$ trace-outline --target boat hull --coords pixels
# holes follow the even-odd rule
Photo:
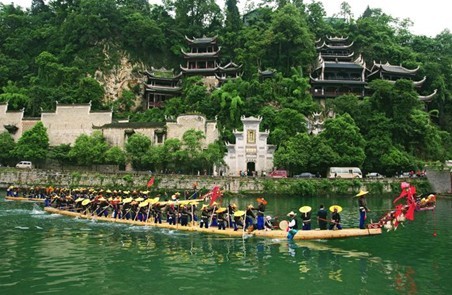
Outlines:
[[[5,200],[12,201],[29,202],[45,203],[44,202],[45,199],[39,198],[33,198],[19,197],[15,197],[7,196],[6,195]]]
[[[153,222],[145,222],[107,217],[92,216],[91,214],[82,214],[78,212],[57,209],[52,207],[45,207],[44,210],[49,213],[55,214],[59,214],[72,217],[107,222],[126,224],[140,226],[146,226],[183,231],[187,231],[212,234],[229,236],[234,237],[252,236],[260,238],[281,239],[287,238],[287,232],[282,230],[256,230],[250,233],[246,232],[244,233],[240,228],[237,232],[230,228],[224,230],[220,230],[216,227],[202,228],[196,225],[192,226],[170,225],[166,223],[156,224]],[[366,229],[350,228],[352,229],[332,230],[314,230],[304,231],[300,230],[293,238],[295,240],[307,240],[330,239],[339,239],[343,238],[367,236],[380,235],[382,232],[381,228],[372,228]]]

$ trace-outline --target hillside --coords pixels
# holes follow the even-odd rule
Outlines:
[[[91,103],[94,110],[113,108],[117,118],[129,118],[133,121],[163,121],[165,117],[190,112],[201,112],[211,119],[217,117],[223,140],[232,141],[232,130],[240,127],[240,116],[263,116],[262,128],[271,130],[270,142],[279,146],[275,159],[276,165],[289,168],[294,172],[307,170],[318,171],[331,164],[361,166],[370,171],[390,172],[422,166],[425,161],[443,161],[451,157],[452,107],[451,100],[452,56],[450,32],[445,31],[434,38],[410,34],[407,22],[397,20],[377,9],[368,9],[356,19],[327,18],[320,3],[286,5],[270,8],[265,6],[240,16],[236,0],[227,0],[224,12],[213,0],[205,1],[181,0],[169,1],[167,6],[150,5],[144,0],[111,0],[53,1],[49,4],[35,0],[31,8],[25,11],[11,5],[0,5],[0,102],[8,102],[11,110],[25,108],[26,116],[37,117],[41,111],[55,109],[55,103]],[[350,94],[327,100],[323,106],[311,95],[310,75],[316,67],[316,40],[328,36],[345,36],[354,41],[355,55],[361,54],[366,64],[371,65],[375,61],[419,69],[419,77],[427,77],[420,90],[403,79],[392,85],[376,79],[368,86],[372,91],[363,99]],[[178,70],[184,61],[180,49],[187,49],[185,37],[219,36],[222,63],[234,62],[243,66],[242,78],[224,84],[221,88],[211,91],[196,76],[185,79],[180,97],[173,98],[160,109],[145,110],[141,101],[143,89],[143,71],[155,66]],[[325,131],[318,136],[307,135],[306,118],[313,114],[333,110],[336,117],[325,122]],[[271,68],[276,75],[271,79],[261,80],[257,72]],[[431,94],[435,90],[436,94],[431,102],[420,103],[417,96]]]

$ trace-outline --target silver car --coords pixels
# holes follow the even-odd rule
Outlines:
[[[376,172],[370,172],[372,173],[368,173],[366,176],[366,178],[384,178],[386,177]]]

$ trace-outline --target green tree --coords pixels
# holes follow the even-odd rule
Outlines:
[[[109,164],[113,164],[117,165],[124,166],[126,162],[126,154],[121,148],[117,146],[113,146],[108,149],[105,153],[105,163]]]
[[[7,132],[3,132],[1,133],[0,134],[0,162],[2,165],[6,165],[13,164],[12,161],[13,156],[14,156],[13,152],[15,148],[15,144],[14,140],[11,135]]]
[[[105,92],[103,87],[99,83],[99,82],[92,78],[87,77],[81,79],[78,86],[79,86],[75,93],[77,93],[76,98],[76,103],[91,103],[92,109],[94,110],[98,110],[102,108],[102,101],[104,97]]]
[[[307,170],[309,166],[310,156],[311,152],[310,137],[305,133],[299,133],[289,139],[283,144],[279,147],[274,156],[274,166],[279,167],[283,167],[287,169],[294,174]]]
[[[126,144],[125,148],[128,158],[131,162],[134,169],[141,170],[145,170],[149,165],[149,161],[147,157],[151,146],[151,141],[148,137],[140,133],[136,133],[129,137]]]
[[[202,150],[202,142],[205,138],[203,132],[195,129],[191,129],[186,131],[183,135],[182,142],[183,146],[182,147],[184,151],[183,156],[185,162],[184,165],[187,172],[194,174],[194,170],[202,166],[202,156],[201,158]]]
[[[78,164],[87,166],[95,164],[103,164],[105,161],[105,154],[108,149],[108,145],[105,139],[100,131],[95,131],[91,135],[83,134],[78,137],[77,138],[73,147],[69,153],[70,158],[74,160]]]
[[[272,38],[271,45],[271,51],[273,59],[278,63],[274,66],[286,74],[290,73],[292,67],[303,66],[306,70],[315,58],[314,38],[307,26],[305,15],[300,12],[294,5],[286,5],[280,9],[277,10],[272,20],[270,29]]]
[[[37,166],[43,163],[47,156],[49,145],[49,140],[47,130],[44,126],[42,122],[38,122],[34,127],[29,130],[25,131],[19,139],[14,149],[13,154],[19,159],[32,161]]]
[[[312,154],[311,152],[310,159],[309,170],[313,172],[319,172],[325,176],[328,169],[330,167],[335,163],[339,163],[339,156],[332,146],[331,147],[329,143],[325,137],[319,136],[314,136],[311,140],[311,148]]]
[[[53,159],[59,163],[60,167],[63,167],[63,165],[68,163],[71,160],[69,155],[71,148],[70,144],[60,144],[60,145],[52,147],[49,148],[48,157],[49,159]]]
[[[222,21],[221,9],[215,1],[216,0],[168,0],[167,3],[175,8],[175,20],[179,31],[184,35],[189,35],[197,37],[201,37],[203,35],[212,34],[213,31],[219,29],[219,25]]]
[[[336,159],[337,161],[333,166],[356,166],[360,167],[363,163],[365,159],[365,154],[364,149],[366,143],[354,121],[350,115],[346,114],[337,116],[333,119],[330,119],[325,122],[325,130],[318,136],[324,137],[326,141],[331,148],[338,156]]]
[[[22,109],[26,107],[28,103],[28,98],[26,89],[21,88],[17,87],[17,84],[12,82],[13,81],[8,81],[8,84],[2,88],[3,92],[0,96],[0,102],[7,102],[8,104],[8,109],[14,110],[18,110]]]

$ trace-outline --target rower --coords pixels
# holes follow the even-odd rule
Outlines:
[[[287,215],[290,219],[289,223],[288,224],[288,233],[287,237],[289,240],[293,240],[294,237],[298,231],[298,222],[296,218],[296,213],[295,213],[292,211],[287,214]]]
[[[337,205],[334,205],[330,207],[330,211],[332,211],[332,214],[329,229],[331,230],[335,228],[336,228],[339,230],[343,229],[342,228],[341,223],[340,225],[341,219],[339,212],[341,212],[343,208]]]
[[[312,208],[309,206],[302,206],[299,210],[301,213],[302,225],[302,229],[305,230],[311,230],[311,214]]]
[[[203,225],[205,228],[208,228],[209,219],[210,215],[209,213],[208,206],[204,204],[201,209],[201,217],[200,226],[202,229]]]
[[[259,198],[257,199],[259,206],[258,204],[257,213],[257,229],[259,230],[263,230],[265,226],[264,225],[264,215],[267,202],[264,198]]]

